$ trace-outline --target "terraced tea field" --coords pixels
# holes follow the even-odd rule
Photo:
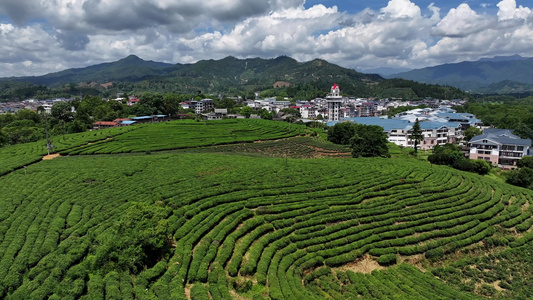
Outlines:
[[[178,143],[167,149],[168,142],[146,141],[142,127],[106,141],[64,151],[71,154],[137,151],[141,153],[124,155],[74,155],[40,162],[0,177],[0,298],[11,299],[286,299],[351,299],[368,298],[391,299],[475,299],[477,294],[463,291],[417,268],[452,260],[460,253],[490,250],[496,252],[506,246],[517,249],[533,239],[531,209],[532,192],[493,181],[477,175],[410,159],[361,159],[341,158],[297,159],[175,152],[144,154],[145,151],[181,148]],[[364,274],[356,266],[364,261],[385,269]],[[279,138],[293,133],[271,133],[249,133],[250,140],[263,136]],[[216,138],[207,134],[199,143],[218,143]],[[220,138],[231,143],[232,132]],[[192,141],[183,139],[184,146]]]
[[[0,147],[0,176],[13,170],[39,161],[48,153],[46,145],[46,140],[41,140],[41,141],[23,144],[19,144],[12,146]],[[116,128],[73,134],[62,136],[56,136],[51,139],[53,146],[52,152],[63,151],[71,148],[94,143],[98,141],[105,140],[138,128],[134,127],[122,127],[120,128]]]
[[[229,119],[215,121],[197,122],[190,120],[175,121],[146,125],[134,126],[135,130],[115,137],[111,139],[101,140],[90,145],[86,145],[61,151],[62,155],[104,154],[168,150],[249,142],[260,140],[273,140],[301,135],[304,135],[311,130],[302,125],[291,124],[283,122],[276,122],[258,119]]]

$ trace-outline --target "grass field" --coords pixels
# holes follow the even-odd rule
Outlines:
[[[526,267],[517,267],[519,253],[529,253],[531,247],[533,216],[530,208],[533,192],[504,184],[496,180],[407,157],[391,158],[342,158],[348,153],[345,148],[309,137],[279,138],[295,133],[253,129],[245,134],[245,141],[272,140],[253,143],[234,143],[224,135],[210,147],[206,147],[214,137],[207,130],[227,132],[230,125],[195,125],[204,127],[205,138],[184,150],[179,143],[170,145],[173,135],[161,133],[160,141],[134,147],[150,128],[141,127],[109,137],[102,133],[99,138],[105,146],[94,152],[113,153],[113,149],[133,150],[111,155],[72,155],[34,163],[25,170],[16,168],[0,177],[0,299],[13,299],[356,299],[476,299],[483,296],[521,297],[531,292],[526,282],[532,277]],[[79,138],[64,153],[94,145]],[[167,131],[175,124],[153,126]],[[175,151],[153,152],[153,150],[180,149]],[[471,271],[480,267],[482,274]]]

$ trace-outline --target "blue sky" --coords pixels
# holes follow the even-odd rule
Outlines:
[[[269,58],[285,55],[304,61],[321,58],[340,65],[362,71],[372,71],[379,68],[408,69],[489,57],[518,54],[533,57],[533,3],[522,0],[471,0],[467,1],[377,0],[342,1],[338,0],[271,0],[267,1],[247,0],[121,0],[0,0],[0,77],[37,75],[116,60],[134,54],[144,59],[172,63],[191,63],[204,59],[220,59],[230,55],[240,58],[258,57]]]

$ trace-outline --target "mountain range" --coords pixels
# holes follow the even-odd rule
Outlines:
[[[281,86],[291,86],[293,95],[305,98],[325,96],[332,84],[336,83],[341,86],[343,94],[358,97],[392,97],[408,99],[416,99],[430,97],[445,99],[465,98],[465,93],[455,88],[432,86],[399,79],[388,80],[377,74],[365,74],[352,69],[344,68],[321,59],[316,59],[306,62],[299,62],[292,58],[285,56],[269,59],[256,58],[240,59],[231,56],[218,60],[204,60],[191,64],[171,64],[144,60],[133,55],[114,62],[104,63],[83,68],[71,69],[39,76],[0,78],[0,100],[19,99],[34,97],[42,98],[61,95],[67,96],[94,95],[110,96],[118,92],[138,93],[149,92],[166,92],[191,94],[200,92],[206,94],[249,95],[257,91],[273,90],[274,83],[281,82]],[[273,91],[271,95],[280,95],[280,91]]]
[[[259,58],[247,59],[238,59],[230,56],[220,60],[203,60],[193,64],[171,64],[144,60],[134,55],[131,55],[116,62],[104,63],[83,68],[70,69],[40,76],[2,78],[3,81],[29,82],[29,83],[51,87],[58,87],[72,83],[76,84],[94,82],[100,83],[113,82],[138,82],[146,80],[159,81],[166,81],[180,85],[186,89],[195,88],[193,89],[213,90],[222,87],[241,85],[271,85],[277,81],[287,81],[293,84],[301,83],[323,79],[330,81],[345,80],[360,82],[378,82],[384,80],[381,76],[374,74],[364,74],[350,69],[346,69],[319,59],[307,62],[301,63],[289,57],[283,56],[273,59],[263,59]]]
[[[484,58],[477,61],[468,61],[457,63],[441,65],[408,71],[387,76],[387,78],[400,78],[424,83],[454,86],[463,90],[475,92],[490,93],[517,93],[533,91],[533,58],[525,58],[518,55],[512,56],[499,56],[492,58]]]

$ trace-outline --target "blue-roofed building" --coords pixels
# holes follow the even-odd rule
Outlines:
[[[409,139],[414,123],[406,119],[390,119],[378,117],[361,117],[359,118],[351,118],[341,119],[341,121],[347,121],[359,124],[381,126],[387,134],[389,142],[406,147],[414,148],[414,142]],[[437,145],[442,145],[448,143],[455,143],[462,139],[462,126],[460,123],[448,122],[422,121],[424,122],[419,122],[425,139],[419,145],[421,150],[428,150],[433,148]],[[339,122],[335,121],[326,123],[329,126],[333,126]]]
[[[124,126],[128,126],[132,125],[136,123],[136,121],[121,121],[121,122],[120,124]]]
[[[170,119],[166,116],[168,115],[150,115],[152,116],[147,116],[131,117],[130,120],[135,121],[138,123],[152,123],[166,121]]]
[[[444,112],[440,113],[440,112],[435,114],[435,116],[446,119],[450,122],[461,123],[465,129],[471,126],[475,126],[477,127],[482,125],[482,121],[476,118],[476,116],[472,114],[466,113]]]
[[[399,119],[408,120],[413,122],[418,118],[420,122],[427,121],[444,123],[446,122],[457,123],[461,124],[463,131],[470,127],[479,127],[482,125],[482,121],[476,118],[475,115],[467,113],[457,113],[452,109],[443,107],[445,108],[433,109],[429,108],[421,109],[415,109],[397,114],[392,118]]]
[[[506,129],[485,129],[482,135],[479,135],[473,138],[469,141],[470,149],[470,159],[482,159],[487,161],[502,168],[511,168],[515,167],[518,160],[529,154],[531,146],[531,139],[522,139],[512,133],[512,130]]]

